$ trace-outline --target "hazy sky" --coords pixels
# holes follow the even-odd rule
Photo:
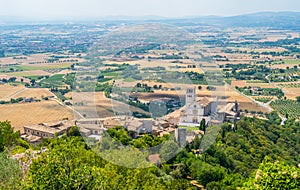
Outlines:
[[[233,15],[256,12],[263,11],[300,11],[300,0],[0,0],[1,4],[0,9],[0,16],[16,16],[42,18],[82,17],[100,17],[122,15],[133,16],[153,15],[171,17],[193,16],[212,15]]]

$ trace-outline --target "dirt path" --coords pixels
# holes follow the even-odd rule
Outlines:
[[[23,88],[25,89],[22,89],[14,93],[9,95],[10,96],[8,96],[3,99],[10,99],[14,96],[19,94],[25,91],[26,89],[27,91],[27,88]]]

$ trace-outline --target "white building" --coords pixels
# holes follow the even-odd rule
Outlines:
[[[199,124],[202,120],[203,119],[205,119],[207,123],[208,122],[212,119],[209,117],[217,112],[217,102],[215,101],[211,101],[207,98],[206,97],[199,99],[197,99],[196,90],[195,88],[188,88],[186,94],[186,105],[181,109],[180,122],[181,123]]]
[[[219,108],[218,107],[218,102],[217,98],[210,99],[206,97],[205,97],[198,99],[196,93],[196,89],[194,88],[188,88],[186,92],[186,105],[182,108],[180,110],[180,118],[179,125],[190,126],[194,126],[199,125],[202,120],[205,119],[206,123],[207,124],[218,121],[222,122],[226,120],[227,120],[228,116],[230,118],[236,119],[238,115],[238,106],[237,102],[233,103],[226,103],[223,107]]]

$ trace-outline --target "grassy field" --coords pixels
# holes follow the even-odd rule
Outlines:
[[[122,81],[126,82],[135,82],[136,80],[132,78],[128,78]]]
[[[98,82],[102,83],[107,82],[113,79],[111,78],[101,78],[103,79],[99,79]]]
[[[9,68],[13,68],[14,70],[31,71],[36,70],[40,70],[57,69],[61,69],[70,67],[73,64],[71,63],[62,63],[58,64],[54,63],[52,64],[44,64],[28,65],[20,65],[8,67],[4,67],[0,69],[0,73],[1,72],[8,70]]]
[[[109,72],[105,73],[102,73],[103,76],[106,76],[115,77],[119,76],[119,73],[117,72]]]
[[[64,77],[63,79],[64,75],[65,74],[54,74],[56,75],[52,75],[51,77],[44,79],[40,82],[41,85],[47,87],[59,87],[63,85],[64,85]]]
[[[6,73],[6,74],[10,76],[28,77],[37,76],[37,77],[40,76],[47,76],[51,75],[51,73],[41,70],[31,70],[29,71],[14,72]]]
[[[300,64],[300,60],[290,59],[292,60],[284,60],[284,63],[287,64]]]
[[[34,75],[36,76],[24,76],[27,78],[31,80],[36,80],[36,81],[44,78],[48,76],[47,75],[45,76],[38,76]]]

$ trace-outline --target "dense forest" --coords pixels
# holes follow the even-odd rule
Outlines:
[[[242,118],[234,127],[229,123],[224,123],[214,144],[205,152],[201,154],[194,154],[201,144],[202,138],[198,137],[191,143],[186,145],[183,151],[170,160],[152,165],[146,168],[131,169],[113,164],[102,158],[81,136],[77,127],[72,127],[70,131],[62,137],[56,137],[52,139],[44,139],[40,145],[31,145],[20,138],[20,132],[14,132],[9,122],[0,122],[0,189],[202,189],[300,189],[300,155],[300,122],[290,119],[284,125],[280,125],[281,120],[276,113],[271,113],[266,121],[254,118]],[[138,148],[154,146],[172,137],[167,136],[159,137],[148,135],[138,139],[131,138],[127,131],[119,126],[115,128],[108,130],[108,134],[114,139],[110,142],[104,141],[98,144],[99,151],[106,151],[107,147],[114,146],[117,141],[132,147],[122,151],[122,157],[126,160],[130,160],[147,164],[147,160],[142,157]],[[19,159],[13,159],[14,155],[25,152],[25,156]],[[172,144],[161,150],[167,152],[172,151]]]

